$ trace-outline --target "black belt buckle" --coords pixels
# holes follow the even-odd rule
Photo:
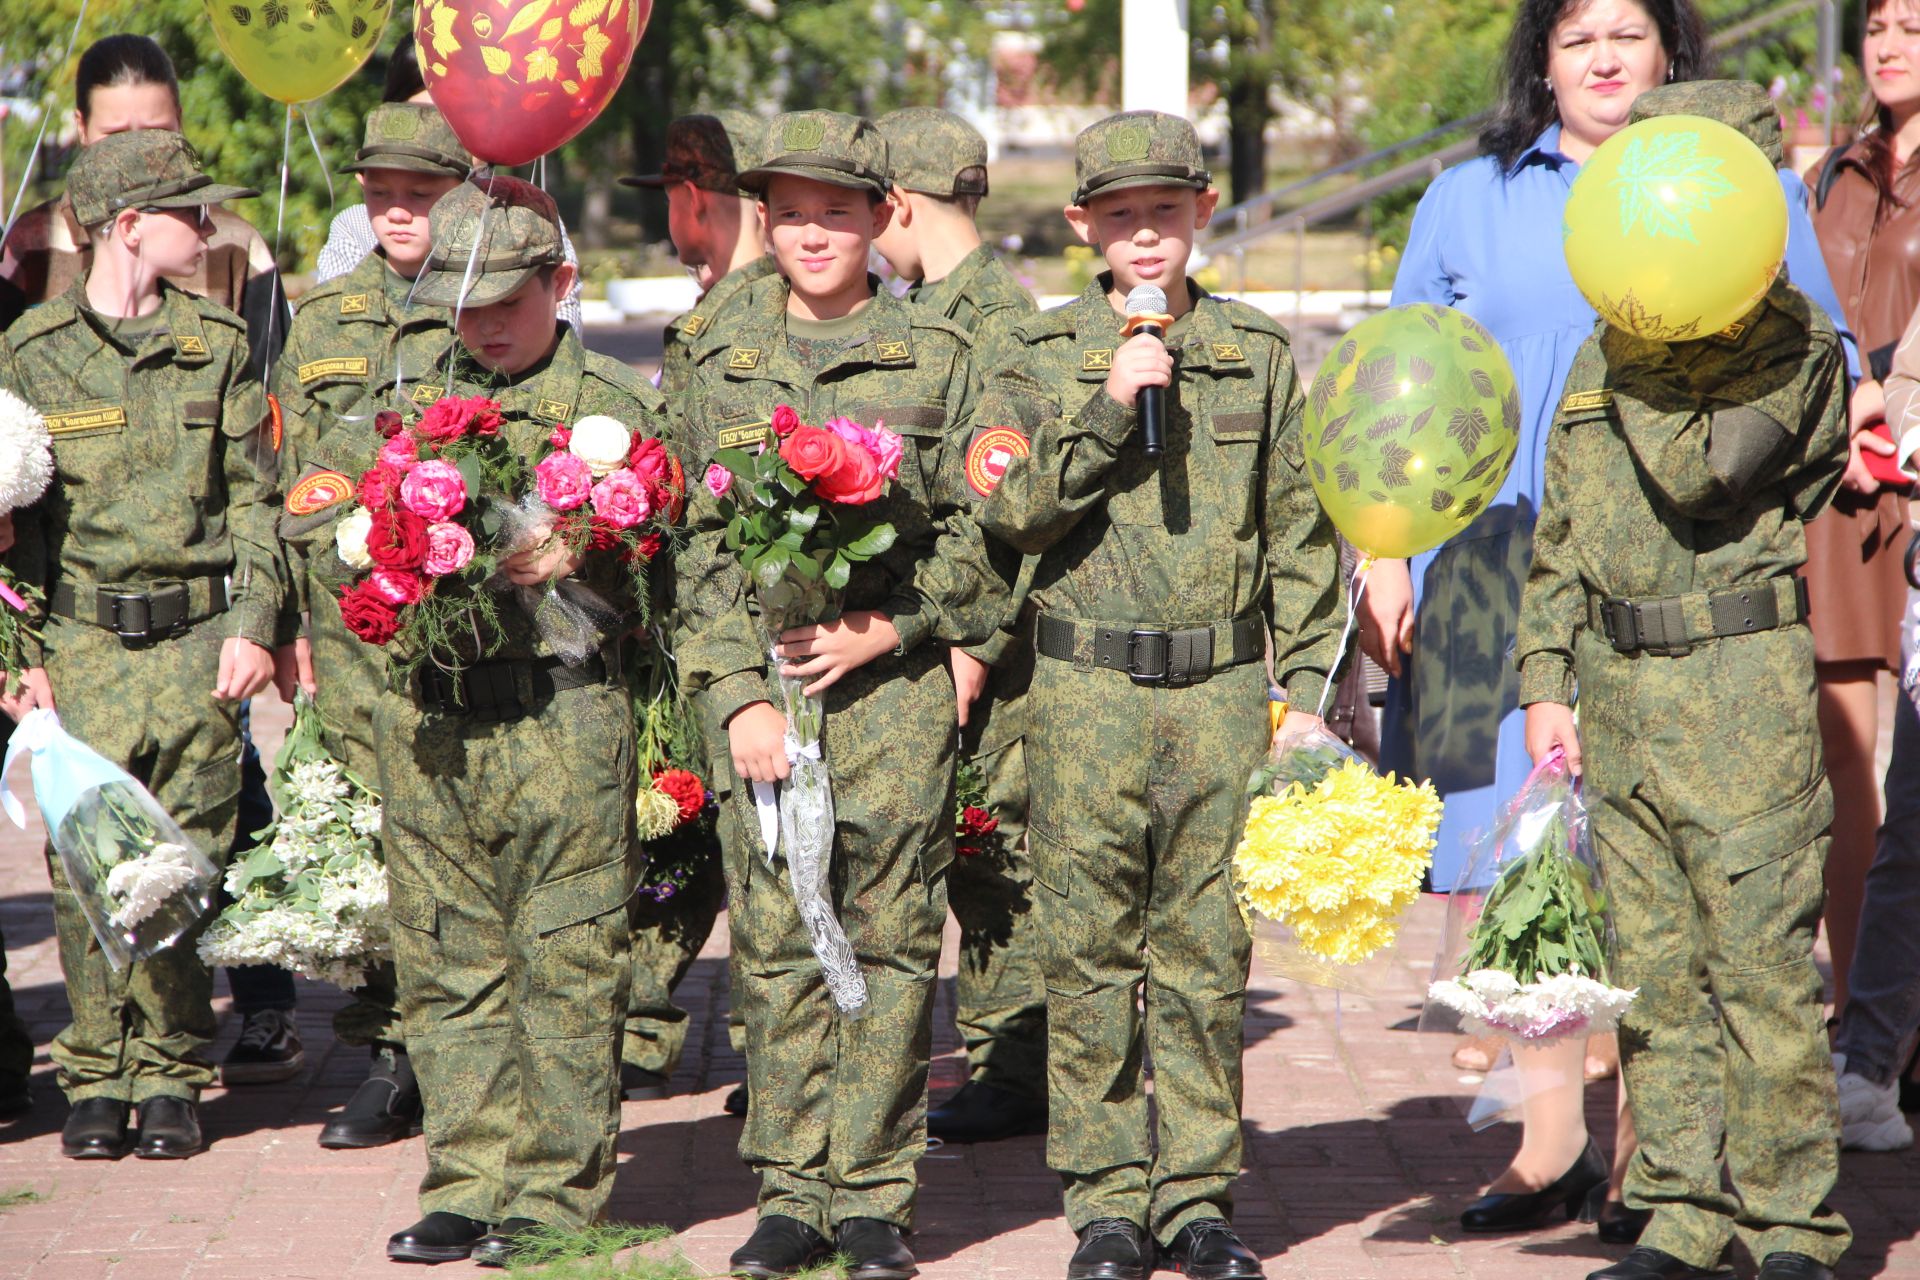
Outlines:
[[[1630,600],[1608,599],[1601,602],[1603,629],[1614,650],[1621,653],[1631,653],[1640,649],[1640,638],[1633,605]]]
[[[111,625],[116,635],[124,642],[142,642],[151,638],[152,626],[151,596],[144,592],[123,593],[115,592],[109,594]]]
[[[1129,633],[1126,654],[1126,672],[1136,685],[1159,685],[1167,683],[1170,646],[1168,632],[1153,630],[1136,630]],[[1158,659],[1152,667],[1143,669],[1141,656],[1143,648]]]

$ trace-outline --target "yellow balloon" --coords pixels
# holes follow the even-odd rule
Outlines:
[[[1574,182],[1564,214],[1564,248],[1571,276],[1591,304],[1607,323],[1650,340],[1668,342],[1700,339],[1724,330],[1745,315],[1767,292],[1780,268],[1786,247],[1787,207],[1775,168],[1755,144],[1731,126],[1703,117],[1677,115],[1641,120],[1616,134],[1595,151]]]
[[[242,75],[267,97],[288,104],[305,103],[324,96],[358,72],[378,44],[392,9],[393,0],[204,0],[218,44]]]

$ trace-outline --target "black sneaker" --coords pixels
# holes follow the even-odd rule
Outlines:
[[[1104,1218],[1091,1221],[1079,1234],[1079,1243],[1067,1266],[1067,1280],[1146,1280],[1153,1267],[1154,1247],[1145,1230],[1138,1224],[1123,1218]]]
[[[227,1086],[284,1082],[298,1075],[305,1065],[304,1051],[291,1012],[269,1009],[246,1014],[239,1039],[220,1067],[222,1083]]]

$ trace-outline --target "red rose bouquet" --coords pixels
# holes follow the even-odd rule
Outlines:
[[[719,806],[700,774],[706,755],[697,722],[679,686],[677,670],[666,650],[664,637],[656,631],[639,645],[630,664],[637,761],[642,782],[636,800],[637,832],[648,860],[638,893],[657,902],[667,901],[687,886],[703,862],[719,853],[715,824]]]
[[[782,633],[796,626],[833,621],[854,565],[884,553],[896,541],[893,525],[873,519],[862,510],[880,498],[897,474],[905,449],[900,437],[876,422],[872,429],[841,417],[817,427],[803,424],[791,406],[781,405],[771,416],[774,447],[720,450],[714,457],[703,481],[720,503],[727,547],[736,551],[750,582],[769,649],[770,682],[775,706],[787,717],[790,776],[782,785],[753,783],[762,840],[770,860],[777,850],[786,854],[791,889],[830,990],[843,1015],[854,1016],[866,1008],[866,986],[826,895],[826,873],[834,829],[831,789],[822,747],[824,703],[803,693],[803,681],[784,677],[770,651]]]
[[[634,594],[644,607],[647,564],[663,545],[663,533],[680,512],[683,489],[659,439],[635,437],[625,426],[603,415],[553,429],[545,455],[533,466],[504,439],[500,406],[488,398],[443,397],[410,427],[392,410],[379,413],[375,422],[385,443],[357,483],[357,508],[338,523],[334,541],[342,562],[362,575],[340,592],[342,620],[361,640],[390,649],[392,661],[403,675],[426,661],[450,673],[497,650],[501,641],[499,596],[517,590],[557,655],[578,662],[597,642],[577,644],[569,633],[590,634],[580,619],[589,615],[597,638],[619,615],[581,584],[550,585],[546,592],[514,587],[497,571],[505,558],[556,539],[576,553],[613,552],[635,584]]]

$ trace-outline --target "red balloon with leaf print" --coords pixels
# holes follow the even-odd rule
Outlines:
[[[523,165],[563,145],[594,120],[619,88],[650,14],[653,0],[420,0],[416,7],[415,36],[420,65],[430,96],[465,146],[481,161],[500,166]]]

